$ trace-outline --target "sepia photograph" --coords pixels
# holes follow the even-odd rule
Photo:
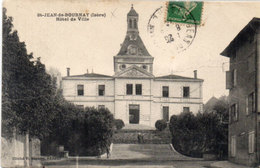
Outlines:
[[[123,168],[260,168],[260,1],[197,1],[101,0],[3,0],[2,5],[2,78],[0,167],[8,168]]]

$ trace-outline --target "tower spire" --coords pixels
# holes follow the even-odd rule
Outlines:
[[[138,14],[133,7],[133,3],[131,6],[131,8],[128,14],[127,15],[127,26],[128,24],[127,32],[137,32],[138,34]]]

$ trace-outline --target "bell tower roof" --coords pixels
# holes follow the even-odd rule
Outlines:
[[[122,45],[121,43],[121,48],[118,54],[116,55],[121,56],[125,56],[127,55],[132,56],[130,55],[137,56],[150,56],[140,36],[139,37],[138,22],[138,13],[137,13],[132,5],[130,10],[127,15],[127,31],[125,39],[123,43]]]
[[[132,3],[131,9],[127,15],[128,16],[138,16],[138,14],[133,7],[133,5]]]

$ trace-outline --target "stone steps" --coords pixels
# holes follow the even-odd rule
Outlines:
[[[124,129],[116,132],[113,137],[113,143],[130,144],[138,144],[138,135],[140,132],[143,136],[144,142],[146,144],[167,144],[171,143],[171,135],[169,130],[167,129],[163,131],[153,130],[128,130]]]

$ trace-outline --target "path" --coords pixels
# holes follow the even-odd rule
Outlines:
[[[172,160],[202,160],[200,159],[187,157],[183,155],[180,154],[174,150],[173,150],[169,144],[113,144],[113,146],[110,159],[125,160],[149,160],[153,161]]]

